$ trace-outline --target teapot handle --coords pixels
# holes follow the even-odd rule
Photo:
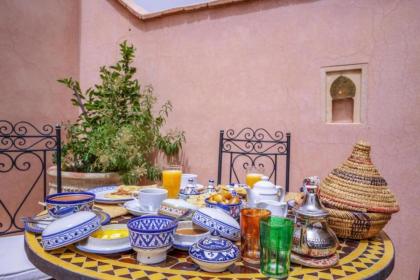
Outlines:
[[[280,186],[276,186],[278,193],[280,203],[281,202],[283,202],[285,197],[285,195],[286,193],[284,188]]]

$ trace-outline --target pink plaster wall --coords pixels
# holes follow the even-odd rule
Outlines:
[[[292,132],[292,189],[297,190],[303,176],[317,174],[324,176],[347,157],[357,139],[367,139],[373,146],[373,159],[401,203],[401,212],[395,215],[386,229],[395,243],[397,254],[393,279],[416,279],[419,271],[420,248],[418,238],[420,227],[417,216],[419,212],[419,191],[416,183],[420,165],[420,113],[418,109],[420,97],[420,30],[420,1],[352,1],[324,0],[282,1],[266,0],[234,5],[227,7],[165,17],[143,22],[135,18],[116,1],[82,1],[80,70],[82,86],[86,88],[97,81],[98,66],[113,63],[117,57],[119,41],[128,40],[138,48],[136,64],[141,81],[153,85],[160,100],[171,99],[175,109],[170,118],[169,127],[180,127],[186,131],[187,139],[185,150],[189,170],[198,174],[202,182],[216,176],[217,164],[218,131],[223,128],[264,127],[270,130],[281,129]],[[322,122],[320,67],[349,64],[368,63],[367,123],[359,125],[328,125]]]
[[[79,1],[52,0],[38,1],[10,0],[2,0],[0,5],[0,118],[15,122],[25,120],[39,126],[49,123],[54,124],[62,122],[74,117],[77,112],[70,104],[70,93],[61,85],[55,81],[59,78],[71,75],[78,78],[79,70],[79,35],[80,5]],[[32,183],[35,179],[40,170],[34,165],[33,172],[16,172],[0,175],[0,198],[13,212],[29,188],[28,182]],[[19,212],[19,216],[32,214],[35,209],[41,209],[37,202],[42,200],[42,191],[41,185],[37,185],[24,208]],[[5,213],[0,205],[0,221],[6,224],[4,217]],[[1,158],[3,164],[6,158]]]

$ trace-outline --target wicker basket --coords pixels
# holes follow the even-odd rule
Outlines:
[[[399,206],[394,195],[389,189],[386,182],[372,162],[370,158],[370,145],[364,142],[358,142],[355,146],[350,156],[340,167],[336,168],[325,178],[320,186],[320,190],[319,194],[322,202],[330,207],[345,210],[361,212],[374,212],[387,214],[394,213],[399,211]]]
[[[325,207],[329,212],[328,220],[328,224],[338,237],[342,238],[359,239],[365,239],[373,237],[377,235],[383,228],[391,218],[391,214],[376,213],[372,213],[354,212],[335,209]]]

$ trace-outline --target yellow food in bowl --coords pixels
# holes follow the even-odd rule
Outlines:
[[[128,229],[108,229],[102,230],[104,229],[99,229],[98,231],[94,232],[91,236],[98,239],[117,239],[124,238],[128,237],[129,234]]]

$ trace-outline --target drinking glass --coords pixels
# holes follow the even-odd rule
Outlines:
[[[292,221],[286,218],[276,217],[269,217],[260,219],[260,265],[261,273],[268,277],[279,278],[287,278],[290,267],[290,259],[294,225]]]
[[[265,209],[249,208],[245,208],[241,210],[240,222],[241,232],[241,255],[244,262],[246,264],[254,265],[259,263],[260,253],[260,240],[259,242],[260,234],[260,218],[268,218],[271,214],[270,210]]]
[[[261,177],[264,176],[264,168],[262,167],[256,167],[255,165],[251,165],[251,166],[247,168],[246,180],[246,184],[250,187],[252,188],[255,183],[261,180]]]
[[[162,184],[164,188],[168,191],[168,198],[177,198],[179,193],[182,173],[181,166],[177,165],[172,165],[162,171]]]

